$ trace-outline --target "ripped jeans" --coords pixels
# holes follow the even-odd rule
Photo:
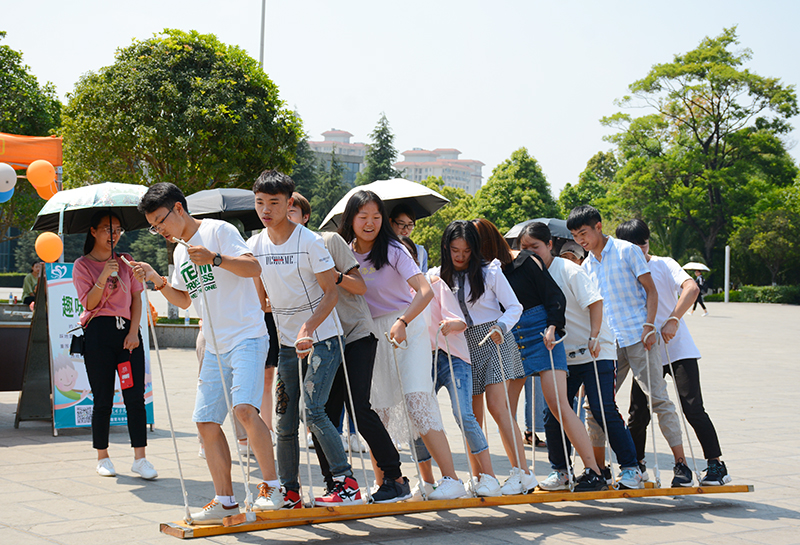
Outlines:
[[[309,429],[316,437],[330,465],[332,476],[352,476],[352,471],[337,430],[328,417],[325,408],[334,379],[341,362],[341,355],[338,338],[334,337],[315,344],[312,356],[303,360],[303,391],[306,417]],[[298,431],[300,422],[299,407],[300,390],[298,368],[298,359],[295,348],[281,345],[280,349],[276,382],[275,401],[277,441],[277,469],[281,485],[288,490],[298,491],[299,451]]]

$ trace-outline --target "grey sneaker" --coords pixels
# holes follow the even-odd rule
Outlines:
[[[691,470],[683,462],[677,462],[673,469],[674,473],[674,477],[671,484],[672,487],[691,487],[693,483],[693,478]]]
[[[372,495],[372,498],[375,503],[392,503],[410,499],[412,495],[409,482],[407,478],[403,477],[403,483],[397,483],[394,479],[384,478],[383,483]]]
[[[569,477],[567,471],[563,470],[556,470],[551,472],[549,476],[539,483],[539,488],[548,491],[569,490]]]
[[[618,476],[618,481],[620,488],[629,489],[640,489],[644,488],[641,472],[638,468],[622,468]]]

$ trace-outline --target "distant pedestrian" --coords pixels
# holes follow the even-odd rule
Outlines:
[[[695,277],[694,281],[699,289],[697,296],[690,314],[693,314],[698,304],[701,306],[704,312],[702,316],[706,316],[709,314],[703,299],[704,295],[708,290],[707,283],[702,275],[702,271],[698,270],[695,273]]]

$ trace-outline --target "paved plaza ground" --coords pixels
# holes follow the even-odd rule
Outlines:
[[[718,545],[759,543],[775,545],[800,543],[800,395],[800,360],[795,335],[800,335],[800,307],[791,305],[709,304],[710,316],[691,315],[685,318],[704,357],[700,362],[705,402],[719,433],[725,460],[736,484],[754,484],[755,493],[549,504],[464,510],[363,520],[200,539],[212,543],[307,543],[323,545],[352,545],[380,543],[495,544],[535,541],[548,544],[651,543],[697,543]],[[0,545],[141,543],[176,544],[178,539],[160,534],[158,523],[182,519],[183,504],[157,367],[154,371],[156,430],[149,434],[148,457],[161,474],[157,481],[145,482],[130,473],[132,456],[125,428],[113,428],[110,451],[119,474],[115,479],[97,476],[90,430],[62,430],[53,438],[49,423],[23,422],[17,430],[13,426],[18,393],[0,392]],[[198,459],[195,429],[190,420],[198,365],[193,350],[168,349],[161,352],[190,504],[194,509],[203,506],[214,494],[204,460]],[[462,478],[467,476],[462,443],[445,396],[440,396],[450,442]],[[490,443],[495,469],[500,479],[509,469],[495,428],[491,428]],[[671,479],[671,458],[659,433],[658,449],[663,482]],[[536,473],[542,479],[549,473],[545,450],[537,450]],[[235,491],[241,502],[243,495],[239,467],[233,467]],[[404,471],[410,478],[414,472],[408,450],[402,452]],[[625,413],[629,388],[627,383],[618,397]],[[356,477],[363,482],[360,466],[356,461]],[[692,436],[696,454],[702,452]],[[652,450],[647,450],[652,468]]]

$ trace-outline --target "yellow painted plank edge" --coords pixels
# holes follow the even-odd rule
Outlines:
[[[538,490],[530,494],[522,495],[419,502],[404,502],[388,504],[333,506],[261,512],[257,513],[258,521],[251,523],[246,523],[244,514],[226,517],[223,525],[193,526],[183,522],[161,523],[160,528],[162,533],[181,538],[206,537],[210,536],[320,523],[464,508],[474,508],[572,501],[586,501],[650,497],[752,492],[755,488],[751,485],[727,485],[708,487],[649,488],[634,490],[611,490],[592,492],[547,492]]]

